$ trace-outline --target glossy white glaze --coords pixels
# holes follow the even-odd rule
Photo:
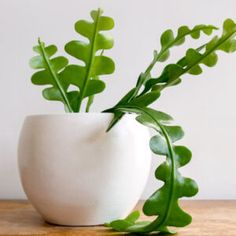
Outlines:
[[[64,225],[93,225],[102,224],[118,218],[124,217],[129,213],[139,200],[146,183],[149,174],[151,157],[149,146],[149,133],[148,129],[140,124],[135,120],[133,115],[126,115],[110,132],[106,133],[105,131],[112,117],[112,114],[92,113],[82,113],[80,114],[48,115],[40,115],[27,117],[24,123],[20,138],[18,151],[19,155],[18,161],[22,184],[26,194],[31,202],[46,221],[57,224]]]

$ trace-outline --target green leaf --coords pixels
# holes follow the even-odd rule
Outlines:
[[[95,94],[100,93],[105,89],[105,83],[103,81],[97,80],[90,80],[88,84],[88,88],[84,96],[85,97],[87,97]]]
[[[46,67],[46,64],[44,58],[41,56],[36,56],[32,58],[31,57],[30,64],[29,62],[31,68],[34,69],[42,69]]]
[[[126,217],[126,220],[132,223],[134,223],[138,220],[140,216],[140,212],[139,211],[135,211],[131,213]]]
[[[179,126],[164,126],[165,129],[168,134],[168,135],[173,143],[183,138],[184,137],[184,133],[183,129]]]
[[[150,141],[150,147],[153,153],[160,155],[168,155],[168,150],[169,152],[168,147],[166,141],[164,139],[161,135],[156,135],[152,137]]]
[[[172,30],[166,30],[161,36],[161,46],[164,47],[168,47],[168,45],[172,43],[174,40],[174,35]]]
[[[177,160],[179,167],[186,165],[191,159],[192,155],[190,150],[187,148],[183,146],[175,146],[174,148],[175,152],[175,156]]]
[[[160,97],[160,92],[159,92],[154,91],[150,92],[139,97],[134,99],[129,103],[132,105],[137,105],[135,104],[142,106],[147,106],[151,104],[155,101]]]
[[[200,66],[198,65],[193,66],[189,71],[189,74],[196,75],[198,75],[202,73],[202,70]]]
[[[110,123],[106,131],[107,132],[114,127],[123,116],[125,114],[121,111],[117,111],[116,108],[110,108],[103,111],[104,112],[114,113],[114,117]],[[136,88],[134,88],[130,90],[118,103],[115,107],[119,107],[117,106],[125,104],[127,103],[134,97],[136,92]]]
[[[85,71],[83,67],[78,65],[67,65],[64,70],[59,74],[60,78],[64,81],[70,81],[70,84],[77,86],[80,89],[83,85],[83,76],[85,75]]]
[[[165,67],[161,75],[157,78],[151,78],[145,83],[145,87],[141,95],[145,94],[147,92],[153,88],[157,88],[156,86],[160,84],[159,89],[155,89],[155,91],[160,91],[167,87],[174,85],[176,82],[180,81],[180,76],[187,74],[198,75],[202,73],[202,69],[201,65],[204,64],[205,66],[212,67],[216,65],[218,58],[216,52],[219,50],[229,53],[236,51],[236,38],[235,40],[236,32],[236,24],[232,20],[228,19],[223,23],[223,31],[221,37],[215,36],[207,43],[201,47],[197,49],[190,48],[186,52],[185,56],[175,64],[170,64]],[[205,47],[205,51],[202,53],[199,52]],[[205,31],[209,34],[211,32]]]
[[[215,27],[206,27],[202,25],[195,26],[191,31],[187,26],[183,26],[178,29],[177,37],[171,30],[165,31],[161,37],[161,49],[158,54],[155,50],[153,60],[144,73],[141,73],[135,86],[125,97],[125,99],[121,99],[122,103],[118,102],[116,106],[107,110],[115,114],[112,124],[116,123],[119,114],[119,119],[125,113],[135,113],[139,115],[135,119],[145,126],[153,128],[157,133],[150,141],[150,148],[156,155],[165,156],[163,163],[155,170],[155,177],[159,180],[163,181],[163,185],[152,194],[145,202],[143,209],[144,214],[148,216],[157,216],[153,221],[144,223],[137,221],[131,224],[125,220],[119,219],[115,224],[111,223],[110,227],[119,231],[144,234],[153,232],[164,233],[172,233],[169,227],[183,227],[191,223],[191,216],[182,210],[178,203],[180,198],[185,197],[191,197],[198,193],[197,183],[193,180],[182,176],[179,169],[187,164],[191,159],[191,152],[187,147],[181,146],[177,146],[173,144],[184,136],[182,128],[178,126],[167,124],[166,119],[162,119],[158,111],[148,108],[149,102],[143,102],[142,98],[153,101],[150,96],[150,92],[159,92],[168,87],[181,83],[181,77],[185,74],[190,74],[197,75],[202,73],[202,65],[210,67],[214,66],[217,62],[217,51],[232,52],[236,51],[236,26],[234,22],[228,19],[224,22],[222,35],[213,37],[209,42],[196,49],[191,48],[187,50],[185,56],[173,64],[166,65],[159,77],[155,78],[151,77],[151,72],[157,61],[166,61],[169,55],[169,49],[174,46],[184,43],[186,35],[190,35],[192,38],[196,39],[200,37],[201,32],[210,35]],[[144,88],[142,92],[140,91],[144,84]],[[169,123],[171,119],[167,119]]]
[[[168,48],[169,44],[171,44],[174,40],[174,35],[172,30],[168,30],[164,32],[161,37],[161,44],[162,48]],[[169,50],[165,50],[167,51],[163,53],[162,54],[159,59],[159,61],[161,61],[162,62],[167,60],[169,56],[170,55]]]
[[[70,84],[68,80],[61,78],[61,71],[67,66],[68,62],[66,58],[61,56],[57,57],[53,57],[57,51],[56,45],[50,45],[46,47],[44,43],[39,40],[37,46],[32,49],[39,54],[30,60],[30,66],[34,69],[43,69],[33,74],[31,79],[33,84],[38,85],[48,85],[49,87],[43,90],[43,94],[44,98],[48,100],[59,101],[64,103],[66,111],[73,112],[73,107],[69,96],[67,90]]]
[[[131,212],[124,220],[117,220],[110,223],[107,223],[106,226],[109,227],[116,229],[118,231],[122,231],[126,229],[128,227],[134,225],[137,220],[138,220],[140,216],[140,212],[138,211],[133,211],[135,212]]]
[[[92,77],[102,75],[110,74],[114,72],[115,67],[114,63],[110,58],[103,56],[95,56],[94,61],[94,62],[93,66],[91,70],[91,74],[90,74]]]
[[[80,95],[78,91],[70,91],[68,92],[67,93],[68,97],[70,101],[73,111],[76,111],[77,113],[78,105],[79,97]]]
[[[59,72],[61,70],[68,64],[68,60],[64,57],[60,56],[62,57],[57,57],[52,59],[51,62],[52,68],[55,72]]]
[[[161,48],[160,53],[156,55],[157,62],[158,61],[163,62],[167,60],[170,54],[169,49],[174,46],[178,46],[184,43],[185,41],[186,36],[190,36],[194,39],[198,39],[200,37],[200,33],[202,32],[207,35],[210,35],[213,31],[217,29],[215,26],[209,25],[198,25],[193,28],[194,29],[190,29],[186,26],[183,26],[179,27],[176,37],[174,35],[173,31],[169,29],[170,30],[166,30],[161,36],[161,40],[160,38],[161,44]]]
[[[71,41],[65,45],[65,51],[70,55],[81,61],[85,65],[81,66],[73,67],[70,66],[66,68],[66,75],[67,79],[75,81],[72,83],[79,87],[80,95],[78,105],[78,111],[80,110],[83,100],[88,96],[90,97],[87,102],[86,111],[89,111],[90,106],[92,103],[95,94],[103,91],[105,87],[105,83],[99,83],[98,80],[102,74],[103,75],[112,74],[115,69],[115,65],[112,59],[106,56],[102,55],[104,50],[111,49],[114,43],[113,38],[108,35],[101,32],[111,30],[114,26],[114,22],[112,18],[104,16],[102,16],[102,10],[98,9],[97,11],[92,11],[91,14],[92,21],[80,20],[75,24],[75,29],[78,34],[87,38],[90,42],[86,42],[79,40],[75,40]],[[103,52],[99,56],[98,54],[99,50]],[[98,78],[94,84],[93,78]],[[99,88],[94,88],[96,84]]]
[[[86,42],[79,40],[74,40],[66,44],[65,49],[68,54],[80,60],[80,65],[68,65],[68,60],[64,57],[61,56],[53,57],[57,51],[57,47],[54,45],[45,46],[45,44],[39,40],[39,44],[32,48],[38,55],[33,57],[30,61],[30,66],[34,69],[42,69],[33,75],[31,79],[33,84],[38,85],[48,85],[48,87],[43,90],[43,95],[47,100],[51,100],[63,102],[65,106],[65,110],[71,112],[79,112],[80,110],[83,99],[88,98],[86,109],[88,112],[94,98],[94,95],[102,92],[105,88],[105,83],[99,80],[99,76],[114,73],[115,65],[112,59],[103,55],[104,50],[112,48],[114,43],[113,38],[110,36],[101,32],[111,30],[114,26],[113,18],[102,16],[102,10],[98,9],[97,11],[92,11],[91,14],[92,22],[84,20],[79,20],[75,25],[75,30],[81,35],[87,38],[90,42]],[[70,92],[70,85],[74,85],[78,88]]]
[[[105,83],[104,83],[101,81],[99,81],[99,77],[97,75],[96,78],[95,76],[91,82],[94,81],[98,81],[98,85],[100,82],[100,86],[98,86],[98,88],[100,87],[100,91],[96,92],[97,91],[93,91],[93,94],[89,96],[88,101],[86,107],[86,112],[89,112],[89,109],[92,104],[94,100],[94,94],[99,93],[97,92],[102,92],[105,88]],[[90,88],[89,90],[91,90]]]
[[[152,232],[169,233],[173,233],[169,228],[170,226],[179,227],[183,227],[191,223],[191,216],[181,209],[178,203],[180,197],[189,197],[193,196],[199,191],[196,182],[191,179],[182,176],[179,171],[179,167],[186,165],[191,159],[191,152],[186,147],[180,146],[176,146],[172,143],[182,138],[184,134],[182,128],[179,126],[166,126],[160,118],[159,112],[155,110],[141,106],[125,105],[127,106],[120,106],[119,110],[130,113],[131,112],[138,114],[137,120],[144,125],[152,128],[157,131],[157,134],[150,139],[150,147],[153,152],[158,155],[166,156],[166,160],[156,169],[155,175],[157,179],[163,181],[164,185],[153,193],[145,202],[143,208],[143,212],[148,216],[157,216],[152,222],[139,223],[135,217],[133,221],[127,221],[127,218],[114,221],[107,225],[117,231],[136,233],[148,233]]]
[[[63,98],[61,94],[57,88],[51,87],[52,88],[47,88],[43,90],[43,94],[44,98],[48,100],[61,101],[63,100]]]
[[[170,50],[172,47],[180,45],[184,43],[187,36],[191,36],[193,38],[198,38],[200,35],[200,31],[209,36],[213,31],[213,30],[218,29],[214,26],[210,25],[199,25],[190,30],[187,26],[181,26],[178,30],[177,36],[175,38],[172,30],[168,30],[163,33],[161,37],[161,49],[159,53],[155,50],[154,53],[154,57],[152,61],[144,73],[141,73],[136,84],[136,86],[133,91],[133,94],[129,97],[129,101],[140,95],[139,93],[144,84],[145,88],[141,95],[142,95],[151,90],[160,91],[167,86],[164,84],[160,85],[157,90],[156,84],[161,82],[163,78],[155,80],[152,80],[151,73],[150,73],[153,68],[157,62],[162,62],[167,60],[170,54]],[[171,73],[166,78],[166,84],[168,80],[168,86],[176,85],[181,82],[181,78],[176,78],[176,76],[182,74],[183,70],[181,65],[172,65],[165,72],[163,72],[162,76],[166,76],[165,73]],[[117,111],[108,129],[109,130],[122,118],[123,114],[119,112],[118,114]],[[173,81],[169,82],[170,75],[174,77]],[[118,103],[116,106],[119,106],[119,101]],[[152,87],[155,86],[155,89]],[[181,69],[181,74],[180,72]]]
[[[173,122],[173,118],[169,115],[163,112],[155,110],[152,110],[152,114],[153,112],[156,118],[157,117],[159,121],[163,124],[169,124],[172,120]],[[136,120],[142,124],[151,128],[157,128],[157,126],[155,124],[153,127],[153,119],[151,117],[144,114],[142,114],[138,116],[137,115]],[[130,108],[130,107],[130,105],[124,105],[120,107],[122,108],[116,108],[119,110],[126,111],[126,112],[130,109],[130,111],[130,112],[137,113],[139,112],[139,108],[138,110],[133,109],[135,108]],[[149,110],[149,108],[144,108],[147,109]],[[156,130],[159,131],[159,130],[160,129]]]

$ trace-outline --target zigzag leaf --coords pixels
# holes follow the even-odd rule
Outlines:
[[[210,67],[214,66],[217,62],[217,56],[216,51],[220,50],[228,53],[236,51],[236,42],[235,38],[236,32],[236,25],[232,20],[228,19],[223,23],[223,34],[219,37],[215,37],[207,43],[196,49],[188,49],[184,57],[179,60],[176,64],[170,64],[166,66],[159,77],[155,78],[151,78],[151,71],[157,61],[165,61],[168,57],[169,51],[168,49],[169,45],[178,45],[184,43],[184,37],[173,44],[175,39],[173,32],[169,30],[163,33],[161,40],[162,47],[160,53],[154,52],[154,59],[144,73],[140,74],[135,88],[131,89],[117,105],[112,108],[106,110],[106,112],[114,112],[114,117],[108,130],[121,118],[124,113],[134,113],[138,114],[137,121],[146,126],[153,128],[157,133],[150,141],[150,147],[153,153],[166,157],[166,160],[156,169],[155,174],[156,179],[163,181],[163,186],[152,194],[143,207],[143,212],[148,216],[157,216],[153,221],[143,223],[138,221],[138,219],[131,223],[125,220],[118,220],[110,223],[108,226],[118,231],[137,233],[143,234],[152,232],[171,233],[169,226],[180,227],[188,225],[191,221],[191,216],[182,210],[178,204],[179,199],[183,197],[192,197],[197,193],[198,189],[197,185],[194,180],[182,176],[178,169],[187,164],[191,159],[191,151],[186,147],[173,144],[182,138],[184,133],[181,127],[175,126],[169,124],[171,120],[167,114],[148,108],[149,104],[154,101],[153,92],[161,92],[164,88],[175,85],[181,82],[181,76],[185,74],[191,74],[196,75],[202,73],[202,65]],[[183,27],[179,29],[179,35],[183,35],[189,28]],[[200,31],[192,32],[191,36],[197,39],[200,35]],[[140,98],[147,98],[144,103],[135,102]],[[212,30],[206,29],[204,33],[210,34]],[[139,91],[144,86],[143,92]]]
[[[80,40],[74,40],[66,44],[65,49],[67,53],[81,61],[83,65],[68,65],[68,60],[64,57],[53,57],[57,51],[57,46],[51,45],[46,47],[39,39],[38,45],[32,49],[38,54],[30,60],[30,66],[34,69],[41,70],[32,75],[32,83],[36,85],[49,85],[51,86],[43,90],[43,96],[48,100],[60,101],[64,103],[66,111],[79,113],[83,99],[88,98],[86,111],[88,111],[93,101],[94,94],[101,93],[105,88],[105,83],[99,79],[99,76],[113,73],[115,66],[112,59],[103,55],[104,50],[112,48],[114,43],[111,37],[101,32],[111,30],[114,26],[113,18],[102,16],[102,12],[100,9],[91,12],[92,22],[81,20],[75,23],[75,30],[82,36],[87,38],[89,42],[84,42]],[[70,85],[73,85],[77,87],[76,89],[71,91]]]
[[[126,105],[118,107],[118,109],[124,112],[130,112],[138,114],[136,119],[142,124],[156,130],[157,134],[150,139],[150,147],[153,153],[163,156],[166,156],[166,161],[161,164],[156,170],[155,175],[156,178],[164,182],[163,186],[151,195],[149,199],[144,203],[143,212],[148,216],[157,216],[157,218],[151,222],[144,222],[139,223],[137,216],[134,221],[128,223],[127,219],[114,221],[107,225],[108,226],[118,231],[138,233],[163,232],[173,233],[167,228],[170,226],[183,227],[191,223],[191,216],[189,215],[181,209],[178,203],[179,198],[184,197],[190,197],[195,195],[198,191],[198,187],[194,180],[182,176],[179,171],[179,168],[187,164],[191,158],[191,152],[186,147],[173,145],[175,142],[183,137],[183,131],[181,127],[177,126],[166,126],[166,122],[162,118],[170,117],[169,115],[152,109],[139,106]]]
[[[207,35],[211,35],[213,31],[217,29],[217,27],[210,25],[197,25],[191,29],[187,26],[183,26],[179,27],[176,37],[174,35],[173,31],[169,29],[164,32],[161,36],[160,40],[161,46],[160,52],[154,51],[154,56],[152,61],[144,73],[141,73],[139,77],[135,88],[128,92],[125,96],[126,100],[130,101],[134,99],[139,95],[141,96],[147,92],[151,89],[157,91],[161,91],[166,85],[168,80],[170,84],[170,78],[174,78],[170,85],[178,85],[182,80],[178,76],[182,73],[182,69],[181,65],[173,65],[167,66],[163,72],[161,78],[153,79],[151,75],[151,71],[157,62],[163,62],[168,59],[170,54],[170,50],[172,47],[182,45],[185,41],[186,37],[189,36],[197,40],[200,36],[201,32]],[[116,112],[114,117],[107,130],[109,130],[120,120],[123,115],[122,112]],[[122,104],[123,97],[120,102],[118,102],[116,106]],[[144,85],[144,89],[140,95],[140,91],[141,90]],[[181,62],[186,63],[185,57]],[[150,100],[150,104],[155,101]],[[171,73],[171,77],[167,74]]]
[[[186,52],[185,57],[181,59],[178,63],[174,64],[170,64],[165,67],[161,75],[157,78],[152,78],[146,81],[145,88],[141,94],[142,95],[151,89],[151,90],[160,91],[167,87],[175,85],[180,79],[180,76],[187,74],[198,75],[202,73],[202,64],[208,67],[212,67],[216,65],[218,58],[217,53],[216,55],[217,50],[222,51],[229,53],[236,51],[236,38],[235,40],[236,32],[236,25],[232,19],[226,19],[223,24],[223,31],[220,37],[216,36],[206,44],[204,46],[205,50],[202,54],[199,49],[188,49]],[[200,49],[204,49],[201,46]],[[159,84],[161,86],[156,86]]]
[[[158,61],[163,62],[167,60],[170,54],[170,53],[169,49],[174,46],[178,46],[184,43],[185,41],[186,36],[190,36],[194,39],[198,39],[200,36],[201,32],[205,33],[206,35],[210,35],[217,27],[210,25],[196,25],[193,29],[189,29],[188,26],[183,26],[179,27],[176,37],[174,37],[174,35],[173,31],[169,29],[167,30],[162,34],[160,39],[161,43],[161,48],[160,53],[156,53],[156,61]]]
[[[76,32],[88,39],[88,43],[80,40],[74,40],[66,44],[65,49],[67,53],[81,61],[85,65],[71,65],[67,67],[64,76],[74,81],[74,85],[78,86],[80,91],[80,96],[78,106],[78,112],[80,109],[81,105],[84,98],[89,97],[86,110],[89,111],[90,106],[92,103],[94,94],[102,92],[105,88],[105,84],[99,80],[99,76],[113,73],[115,68],[114,63],[112,59],[103,55],[97,55],[98,51],[103,51],[107,49],[111,49],[114,43],[111,37],[101,32],[111,30],[114,26],[114,22],[112,18],[104,16],[102,16],[102,12],[100,8],[96,11],[92,11],[91,14],[92,22],[87,21],[83,20],[76,22],[75,27]]]
[[[52,45],[45,47],[44,43],[39,40],[38,45],[33,48],[34,51],[39,54],[30,60],[30,66],[34,69],[41,69],[41,70],[33,74],[31,80],[33,84],[38,85],[48,85],[51,86],[43,90],[43,96],[48,100],[60,101],[64,103],[66,111],[73,112],[76,106],[77,106],[76,101],[73,97],[78,97],[79,93],[74,91],[73,95],[67,91],[70,84],[70,81],[61,77],[62,70],[67,66],[68,62],[66,58],[61,56],[52,58],[57,51],[56,45]]]

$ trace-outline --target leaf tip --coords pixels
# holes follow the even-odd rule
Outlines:
[[[39,36],[37,42],[38,40],[38,44],[41,44],[42,43],[40,38]]]
[[[104,12],[102,8],[99,7],[97,10],[100,14],[104,14],[102,13]]]

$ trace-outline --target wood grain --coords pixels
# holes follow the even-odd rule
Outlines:
[[[0,236],[7,236],[29,235],[46,236],[48,235],[53,236],[71,236],[82,235],[80,236],[99,235],[103,236],[110,235],[126,235],[119,233],[113,232],[102,226],[90,227],[64,227],[51,225],[44,222],[43,220],[27,201],[0,201]],[[178,236],[236,236],[236,201],[182,201],[181,204],[193,217],[193,223],[187,227],[182,229],[178,229]],[[141,203],[139,203],[137,208],[141,209]],[[146,219],[143,215],[141,219]]]

